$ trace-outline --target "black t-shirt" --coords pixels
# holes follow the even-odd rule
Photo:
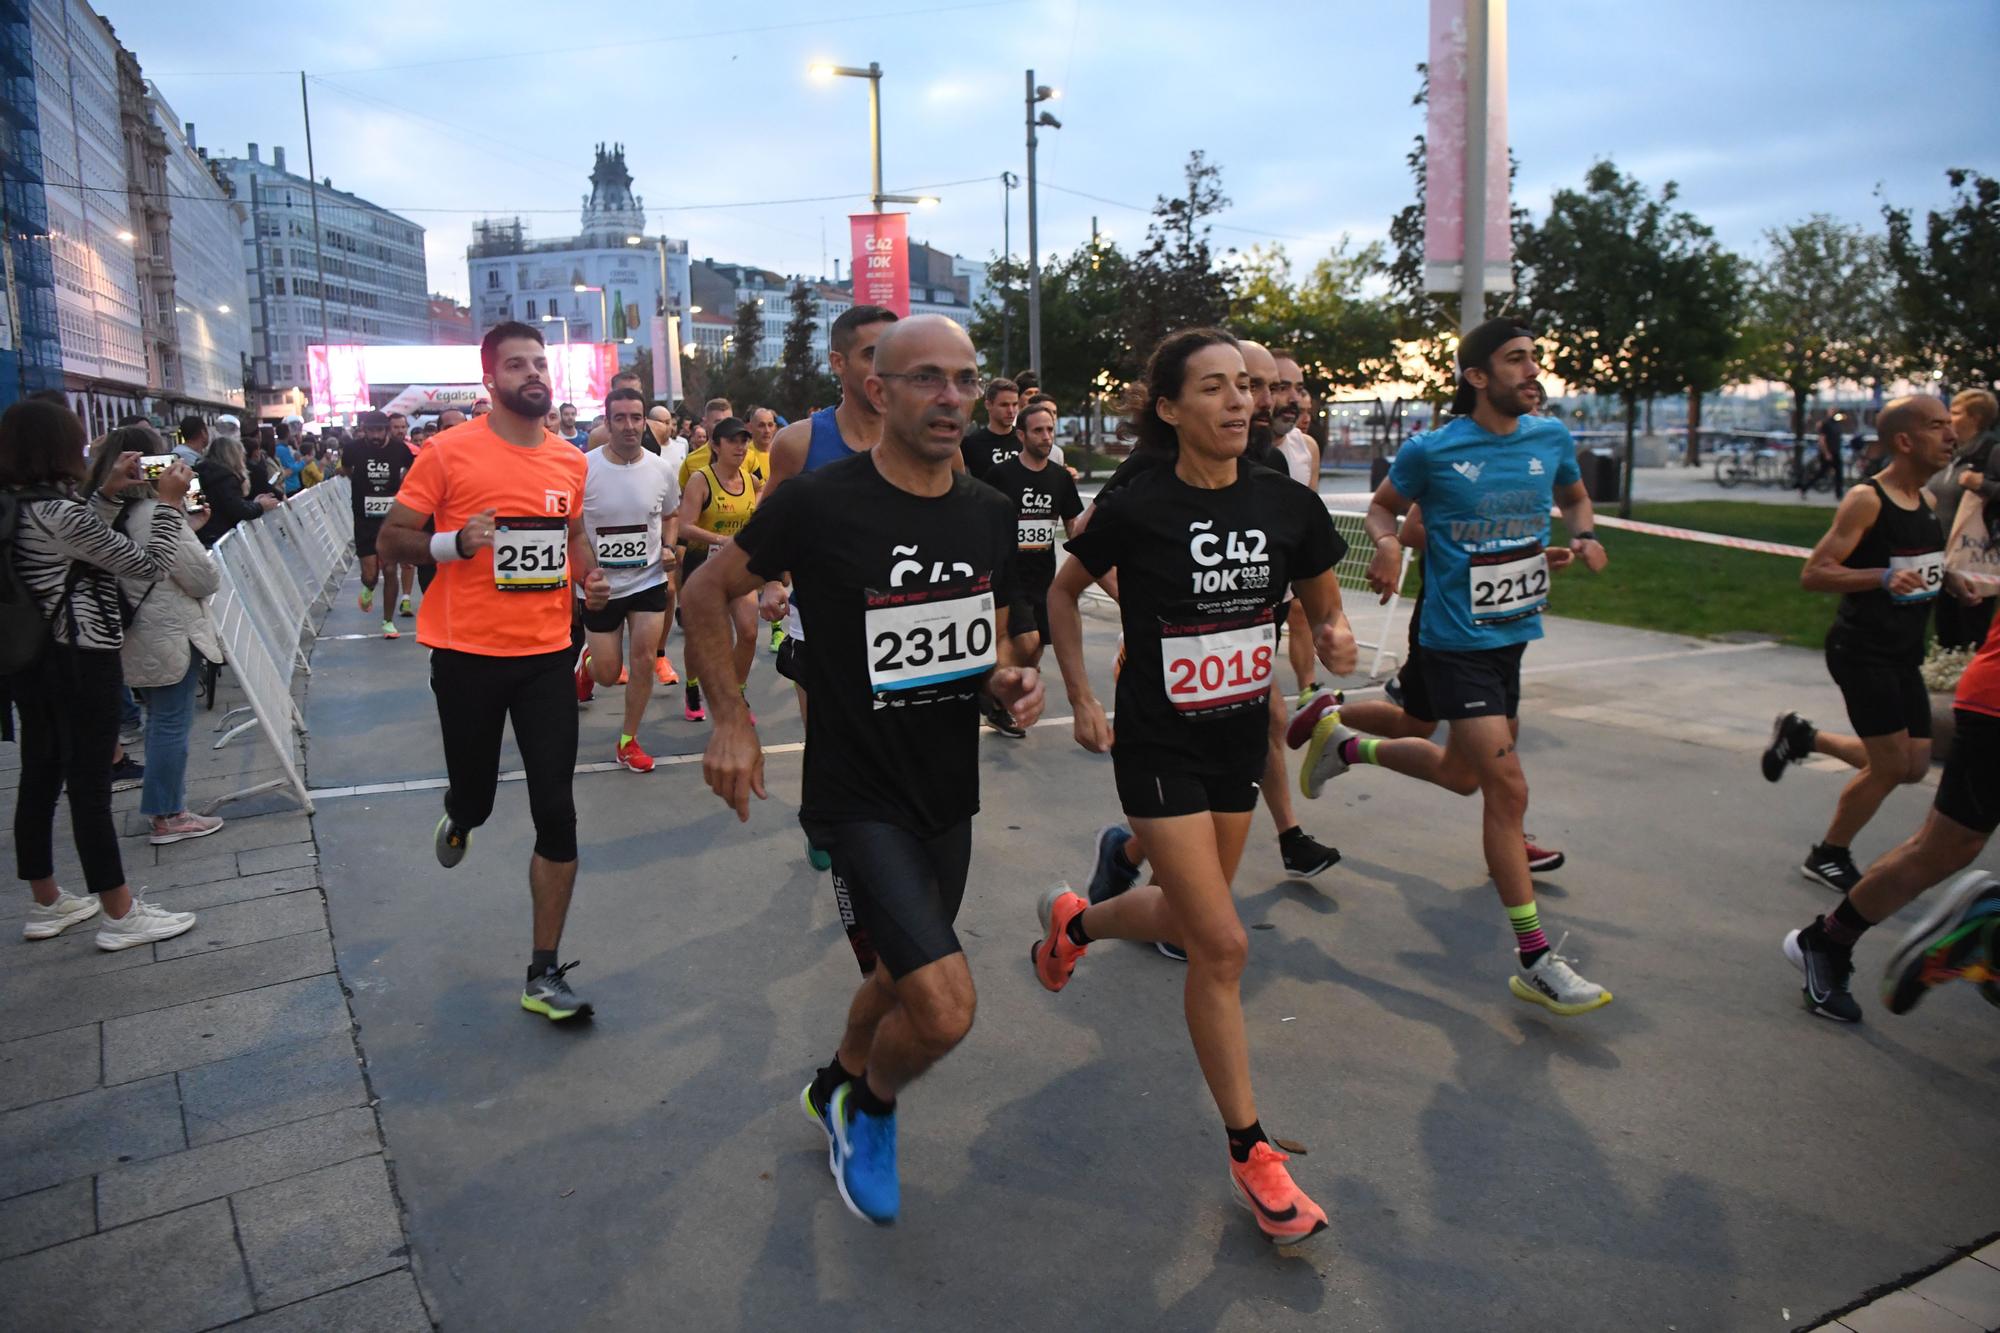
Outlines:
[[[397,492],[414,459],[406,444],[386,439],[378,446],[358,438],[348,444],[342,457],[350,477],[350,495],[354,515],[357,520],[378,521],[386,516]]]
[[[1084,506],[1068,470],[1049,461],[1040,471],[1031,470],[1017,455],[991,469],[982,480],[1008,498],[1016,512],[1017,581],[1023,591],[1039,599],[1045,596],[1056,570],[1054,542],[1064,534],[1064,521],[1079,517]]]
[[[1267,747],[1268,693],[1275,669],[1277,614],[1292,582],[1325,573],[1348,549],[1318,496],[1286,475],[1254,466],[1240,467],[1235,484],[1216,491],[1189,486],[1169,467],[1144,467],[1118,491],[1102,496],[1087,531],[1069,542],[1068,549],[1096,578],[1117,567],[1126,655],[1116,694],[1116,751],[1175,771],[1233,771],[1259,764]]]
[[[962,439],[961,452],[967,471],[977,478],[984,479],[992,468],[1016,456],[1021,446],[1018,437],[1013,434],[998,434],[985,425],[968,432]]]
[[[755,573],[770,580],[790,571],[811,650],[801,657],[803,683],[810,698],[801,818],[826,822],[884,821],[928,838],[971,816],[978,810],[978,692],[997,657],[996,609],[1014,600],[1015,512],[997,492],[967,476],[955,476],[952,491],[934,498],[911,495],[882,478],[871,454],[860,454],[797,477],[768,496],[736,538]]]

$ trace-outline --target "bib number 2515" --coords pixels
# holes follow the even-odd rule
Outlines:
[[[567,559],[568,521],[562,518],[504,518],[497,519],[492,548],[495,586],[502,591],[542,591],[562,587],[568,582]]]

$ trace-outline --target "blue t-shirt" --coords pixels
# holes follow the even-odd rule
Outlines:
[[[1440,429],[1409,439],[1395,458],[1388,480],[1401,495],[1422,505],[1427,534],[1424,611],[1418,634],[1423,647],[1458,653],[1494,649],[1539,638],[1549,579],[1541,551],[1549,536],[1554,489],[1580,481],[1574,443],[1566,427],[1553,417],[1525,416],[1511,435],[1493,435],[1469,417],[1457,417]]]

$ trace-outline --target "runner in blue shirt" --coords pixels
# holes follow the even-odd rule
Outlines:
[[[1577,468],[1574,442],[1559,420],[1534,415],[1542,397],[1532,333],[1511,320],[1497,318],[1470,331],[1461,344],[1453,418],[1441,428],[1406,442],[1373,499],[1365,522],[1376,552],[1367,577],[1384,602],[1401,577],[1403,553],[1397,537],[1397,517],[1420,502],[1427,532],[1424,609],[1419,631],[1425,680],[1439,719],[1452,725],[1443,751],[1423,740],[1367,740],[1341,724],[1333,707],[1314,726],[1300,781],[1308,797],[1355,763],[1377,764],[1466,795],[1478,790],[1484,803],[1483,840],[1487,864],[1514,930],[1519,966],[1509,988],[1519,998],[1567,1017],[1608,1004],[1612,993],[1580,977],[1549,944],[1540,924],[1524,840],[1527,784],[1516,749],[1521,660],[1527,643],[1539,637],[1551,573],[1576,560],[1599,572],[1608,560],[1593,531],[1593,509]],[[1573,538],[1570,548],[1547,548],[1552,504],[1559,507]]]

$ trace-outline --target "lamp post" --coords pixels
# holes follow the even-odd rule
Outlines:
[[[1025,78],[1026,157],[1029,281],[1028,342],[1029,369],[1039,377],[1041,369],[1040,342],[1041,283],[1039,262],[1036,175],[1037,127],[1061,128],[1061,122],[1049,112],[1036,110],[1038,104],[1059,96],[1053,88],[1036,84],[1034,70],[1028,69]]]
[[[880,88],[882,69],[878,62],[872,62],[864,68],[819,64],[811,66],[808,72],[819,78],[847,77],[865,79],[869,84],[869,108],[871,155],[871,204],[875,212],[880,213],[884,203],[893,203],[926,206],[934,205],[938,200],[929,196],[893,195],[883,193]]]
[[[600,341],[611,342],[610,326],[608,318],[608,307],[605,289],[601,286],[578,283],[572,288],[577,294],[596,293],[600,300],[600,323],[599,327]]]
[[[1011,193],[1019,184],[1019,177],[1010,171],[1003,171],[1000,178],[1003,186],[1003,262],[1011,264]],[[1002,309],[1003,313],[1002,376],[1007,376],[1010,372],[1012,313],[1010,293],[1003,291]]]

